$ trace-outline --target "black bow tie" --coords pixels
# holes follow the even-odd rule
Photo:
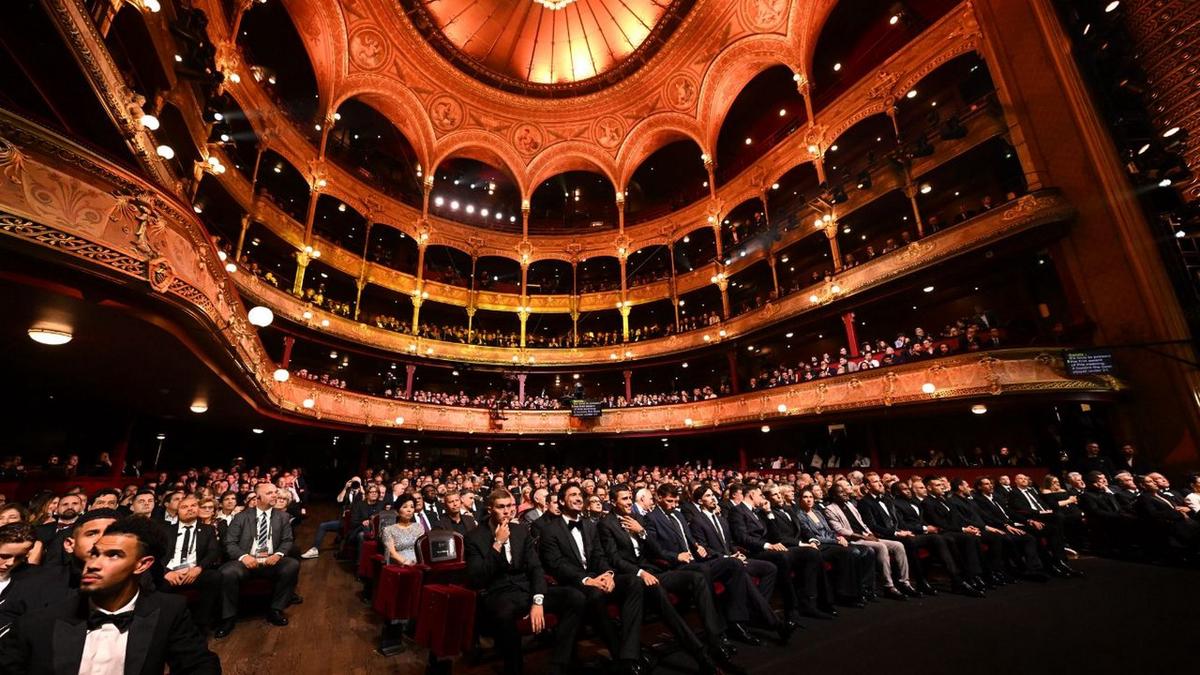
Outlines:
[[[87,619],[87,627],[88,631],[100,629],[103,625],[111,623],[122,633],[127,631],[134,616],[133,610],[115,614],[111,614],[105,613],[99,610],[92,610]]]
[[[571,520],[566,522],[569,529],[581,529],[581,521],[577,520]]]

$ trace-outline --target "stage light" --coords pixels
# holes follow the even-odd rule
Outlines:
[[[973,414],[980,415],[986,414],[988,412],[988,408],[982,404],[975,404],[969,409]]]
[[[785,404],[780,403],[777,407],[778,412],[782,414],[782,413],[786,413],[788,410],[788,406]]]
[[[32,340],[41,344],[51,346],[59,346],[68,343],[73,339],[73,334],[68,330],[58,329],[36,326],[28,329],[27,333]]]
[[[932,383],[927,383],[922,384],[922,392],[926,394],[933,394],[936,390],[936,386]]]
[[[175,158],[175,151],[170,145],[157,145],[156,152],[161,158],[169,160]]]
[[[302,406],[307,409],[312,409],[315,405],[315,400],[310,397],[306,397],[302,402]]]
[[[272,310],[264,306],[255,306],[248,311],[248,320],[253,325],[262,328],[269,326],[272,322],[274,317]]]
[[[288,371],[284,368],[279,368],[274,371],[273,376],[275,380],[282,383],[288,381],[290,375]]]
[[[157,117],[151,114],[145,114],[140,118],[140,122],[143,127],[152,131],[157,130],[160,126],[160,122]]]
[[[195,401],[189,408],[190,411],[196,414],[202,414],[208,411],[208,406],[206,402],[202,401]]]

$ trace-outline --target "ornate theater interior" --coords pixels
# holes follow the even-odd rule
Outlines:
[[[1196,489],[1200,458],[1200,185],[1191,133],[1200,134],[1200,3],[1168,0],[9,0],[0,23],[0,305],[6,386],[0,489],[9,501],[135,484],[204,480],[216,468],[275,481],[306,503],[295,524],[302,554],[318,522],[340,518],[344,482],[369,470],[406,479],[404,488],[474,489],[484,519],[494,476],[524,511],[534,489],[588,477],[605,513],[620,481],[649,489],[696,481],[764,487],[865,472],[968,480],[1026,473],[1035,480],[1103,466],[1170,477],[1181,496]],[[209,643],[228,671],[253,663],[302,672],[497,672],[503,659],[469,629],[460,650],[437,622],[454,595],[420,594],[421,616],[400,616],[380,575],[351,545],[350,562],[305,558],[288,634],[243,618],[234,636]],[[1123,578],[1156,579],[1158,593],[1195,579],[1163,579],[1068,541],[1091,587],[1018,585],[1011,602],[1087,603]],[[860,645],[838,628],[849,621],[887,622],[848,610],[775,649],[743,645],[736,664],[754,673]],[[629,672],[693,672],[685,648],[647,662],[620,658],[589,632],[576,659],[605,658]],[[526,672],[556,670],[550,646],[526,639]],[[980,612],[958,596],[946,599],[969,628]],[[1031,645],[1041,673],[1056,642],[1044,636]],[[948,647],[947,663],[971,664],[983,651]],[[1197,537],[1187,532],[1182,559],[1194,568]],[[665,634],[647,614],[645,636]],[[460,588],[437,577],[424,588]]]

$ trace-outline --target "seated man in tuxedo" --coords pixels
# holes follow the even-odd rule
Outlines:
[[[1050,570],[1057,575],[1067,577],[1082,577],[1082,573],[1070,567],[1066,561],[1064,528],[1062,517],[1044,503],[1026,474],[1016,474],[1015,479],[1015,489],[1009,503],[1010,511],[1017,526],[1038,539]]]
[[[504,659],[504,675],[519,675],[523,668],[522,641],[516,624],[522,618],[528,615],[534,634],[546,629],[545,612],[557,616],[549,674],[568,673],[583,612],[584,594],[576,588],[563,585],[548,587],[536,547],[526,525],[513,522],[516,510],[515,499],[507,489],[499,488],[488,496],[489,518],[466,535],[465,556],[468,581],[481,592],[481,606],[489,621],[498,649]]]
[[[898,512],[901,516],[901,526],[906,529],[919,528],[912,531],[935,534],[943,540],[954,554],[955,569],[951,572],[952,580],[951,591],[974,597],[984,597],[985,585],[978,579],[982,574],[981,553],[978,541],[959,531],[947,531],[929,518],[930,494],[923,480],[915,478],[908,483],[900,482],[893,486],[897,497]],[[949,507],[943,501],[938,507],[949,512]]]
[[[1038,553],[1037,542],[1031,535],[1017,527],[1006,508],[996,498],[995,485],[990,478],[982,477],[976,480],[976,490],[969,498],[970,504],[978,514],[988,531],[1003,536],[1003,542],[1010,559],[1020,575],[1030,581],[1045,582],[1047,578]]]
[[[1200,552],[1200,522],[1190,518],[1190,509],[1185,505],[1179,505],[1163,495],[1159,482],[1155,480],[1154,473],[1143,477],[1141,494],[1138,499],[1138,510],[1140,517],[1154,528],[1156,535],[1166,537],[1170,546],[1184,552]]]
[[[45,563],[11,578],[0,606],[0,635],[26,612],[34,610],[64,599],[78,588],[84,565],[88,558],[93,545],[103,534],[106,528],[118,519],[118,513],[114,510],[96,509],[86,513],[76,520],[69,536],[62,541],[66,559],[59,563]]]
[[[1136,513],[1137,507],[1137,501],[1141,491],[1133,474],[1128,471],[1119,471],[1112,476],[1112,485],[1110,486],[1122,509],[1130,513]]]
[[[865,475],[865,495],[858,503],[858,509],[869,528],[880,538],[899,542],[904,546],[909,565],[910,577],[917,592],[924,595],[936,595],[936,590],[929,584],[925,575],[925,567],[920,558],[919,551],[923,546],[936,555],[944,556],[943,563],[949,558],[950,570],[954,570],[954,564],[944,541],[935,535],[915,533],[900,526],[896,503],[878,473],[870,472]]]
[[[293,546],[293,534],[288,515],[274,508],[276,488],[272,483],[260,483],[254,487],[257,498],[255,507],[238,513],[230,522],[224,543],[226,554],[229,560],[221,568],[223,600],[220,624],[214,632],[215,638],[227,637],[233,629],[236,621],[241,583],[248,576],[266,576],[273,579],[274,585],[267,621],[275,626],[286,626],[288,621],[283,612],[293,597],[299,573],[299,560],[288,556]]]
[[[731,672],[739,669],[729,661],[731,655],[721,644],[721,636],[725,628],[716,607],[709,584],[703,572],[689,569],[663,569],[657,562],[666,557],[658,548],[653,538],[649,537],[642,518],[633,512],[633,491],[626,483],[612,487],[614,498],[611,511],[598,521],[598,529],[606,556],[619,573],[636,575],[642,579],[647,597],[653,599],[663,620],[687,651],[698,661],[702,673],[716,673],[719,664]],[[696,606],[705,630],[705,641],[701,641],[670,602],[668,592]]]
[[[18,675],[25,673],[122,673],[141,674],[162,673],[169,666],[171,674],[220,675],[220,664],[192,622],[183,599],[143,589],[142,579],[162,553],[162,530],[149,520],[126,518],[109,525],[105,534],[93,543],[82,574],[78,593],[24,615],[0,642],[0,672]]]
[[[464,536],[476,527],[475,516],[463,511],[460,493],[455,490],[450,490],[443,496],[444,510],[444,516],[435,524],[435,529],[447,530],[459,533]]]
[[[746,626],[752,623],[771,629],[789,631],[793,629],[778,619],[770,605],[777,572],[774,565],[766,561],[751,559],[732,545],[728,521],[719,506],[716,494],[711,488],[700,485],[693,493],[693,502],[698,505],[698,515],[685,527],[684,517],[675,510],[676,499],[674,490],[667,490],[645,520],[650,538],[676,569],[696,569],[702,571],[710,583],[720,582],[726,588],[722,600],[728,627],[726,634],[744,643],[756,645],[762,642],[747,631]]]
[[[1137,518],[1130,505],[1126,505],[1109,486],[1107,476],[1097,471],[1092,471],[1084,478],[1088,486],[1080,496],[1081,505],[1098,545],[1110,549],[1121,549],[1136,539],[1138,526]]]
[[[769,542],[766,524],[767,515],[758,511],[766,502],[759,487],[743,489],[731,488],[731,499],[734,504],[729,519],[734,543],[746,550],[748,557],[766,560],[776,566],[786,619],[790,618],[793,612],[815,616],[821,612],[816,609],[819,601],[829,602],[828,583],[818,548],[810,545],[790,546]]]
[[[177,506],[177,526],[164,528],[165,536],[165,554],[157,566],[157,589],[164,592],[177,592],[189,588],[197,589],[199,596],[195,617],[196,623],[202,634],[207,634],[209,628],[219,617],[218,609],[221,596],[222,577],[217,568],[221,558],[221,552],[215,527],[198,522],[199,501],[196,495],[186,495]]]
[[[582,491],[578,483],[566,482],[559,489],[560,516],[544,516],[545,524],[541,527],[539,547],[544,569],[560,585],[580,590],[585,595],[585,607],[595,628],[604,639],[612,658],[626,673],[639,674],[645,670],[641,660],[640,640],[643,612],[644,585],[641,577],[626,573],[617,573],[605,555],[594,521],[581,517],[584,506]],[[607,604],[611,597],[620,607],[620,631],[615,628],[608,615]]]

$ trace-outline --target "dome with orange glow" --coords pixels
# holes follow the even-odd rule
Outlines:
[[[549,97],[590,93],[617,82],[648,60],[664,44],[686,14],[694,0],[400,0],[411,21],[441,53],[463,71],[497,88],[524,94]]]

